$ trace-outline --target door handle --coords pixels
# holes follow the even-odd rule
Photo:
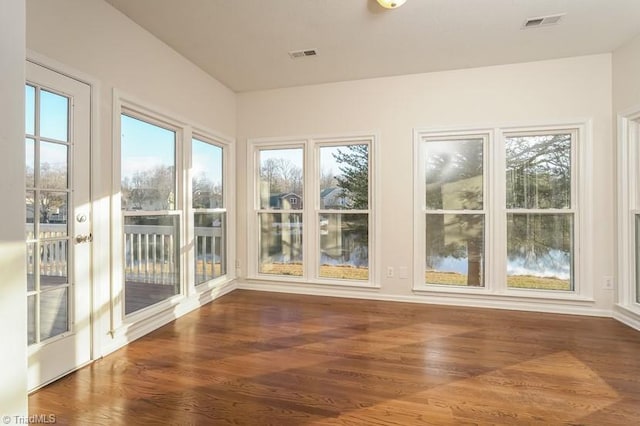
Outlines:
[[[91,233],[87,234],[85,234],[76,236],[75,239],[76,244],[80,244],[85,243],[92,242],[93,238]]]

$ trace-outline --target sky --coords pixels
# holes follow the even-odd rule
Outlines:
[[[122,178],[134,176],[135,172],[149,170],[159,165],[170,166],[175,166],[175,154],[176,136],[175,132],[154,125],[123,114],[121,120],[121,156],[122,160],[121,169]],[[197,139],[192,139],[192,164],[193,176],[200,176],[203,172],[207,179],[217,185],[222,183],[222,163],[223,149],[219,147]]]
[[[122,138],[121,150],[122,162],[121,169],[122,177],[131,177],[135,172],[148,170],[160,165],[171,166],[175,164],[175,132],[145,122],[122,114],[121,126]],[[42,89],[40,93],[40,127],[39,136],[62,141],[68,141],[68,98]],[[193,141],[193,166],[194,176],[204,173],[208,179],[217,184],[222,184],[222,148],[199,141]],[[67,168],[67,146],[43,141],[40,145],[40,153],[41,163],[48,163],[53,166]],[[36,90],[33,86],[25,85],[25,132],[29,135],[35,135],[36,119]],[[28,169],[33,169],[35,160],[34,141],[27,137],[25,162]]]
[[[192,140],[192,171],[194,177],[200,177],[203,173],[207,180],[211,181],[215,186],[222,185],[223,165],[223,150],[222,148],[197,139]]]
[[[160,165],[171,166],[175,166],[175,142],[176,136],[175,132],[142,121],[123,114],[121,117],[121,174],[122,178],[133,176],[137,171],[146,171]]]
[[[61,141],[68,141],[68,122],[67,118],[68,112],[68,98],[41,89],[40,110],[40,136]],[[40,162],[43,164],[47,163],[54,168],[67,169],[68,150],[67,145],[41,141],[40,146]],[[25,109],[25,132],[31,135],[35,134],[35,88],[27,85],[25,91],[26,98]],[[27,138],[26,142],[25,163],[27,168],[33,171],[35,158],[35,145],[33,139]]]
[[[303,168],[303,148],[285,148],[283,149],[266,149],[260,151],[260,159],[261,163],[268,159],[276,159],[280,158],[288,160],[301,169]],[[323,146],[319,148],[320,154],[320,165],[322,173],[331,174],[335,176],[340,174],[338,163],[335,160],[333,154],[338,152],[338,149],[343,148],[344,150],[344,146]]]

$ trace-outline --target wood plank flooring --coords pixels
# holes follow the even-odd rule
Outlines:
[[[640,425],[640,333],[611,319],[293,295],[244,291],[235,291],[30,396],[30,414],[56,414],[57,424],[92,425],[181,424],[214,425],[413,425],[482,424],[529,425]]]

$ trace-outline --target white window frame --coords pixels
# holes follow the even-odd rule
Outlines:
[[[425,288],[438,292],[445,291],[479,293],[489,293],[488,285],[490,273],[491,262],[488,262],[486,253],[493,253],[490,247],[491,241],[488,233],[491,228],[492,215],[493,211],[489,208],[491,201],[491,193],[489,173],[491,161],[489,154],[489,146],[491,139],[491,129],[478,129],[477,130],[444,132],[437,131],[433,132],[418,132],[416,148],[417,154],[415,156],[417,176],[416,184],[422,187],[415,197],[421,218],[416,220],[416,235],[415,239],[419,245],[416,246],[416,253],[422,253],[421,262],[416,261],[416,277],[413,290],[421,290],[421,286],[417,286],[420,278]],[[430,284],[424,283],[425,272],[424,268],[426,253],[426,225],[425,218],[427,214],[480,214],[484,216],[484,221],[483,286],[471,286],[467,287],[441,284]],[[427,209],[425,201],[426,184],[425,165],[426,145],[431,142],[442,141],[457,141],[470,139],[481,139],[483,143],[483,208],[476,210],[465,210]]]
[[[579,203],[578,184],[579,174],[576,172],[579,170],[577,158],[578,156],[578,129],[574,128],[549,128],[551,129],[538,130],[510,131],[502,133],[502,138],[503,144],[501,148],[502,152],[506,152],[506,139],[512,137],[541,136],[556,134],[571,134],[571,140],[570,154],[571,180],[570,196],[571,204],[568,209],[556,208],[543,209],[521,208],[505,208],[504,223],[505,228],[504,231],[505,239],[508,238],[506,226],[506,216],[509,214],[550,214],[571,215],[573,218],[573,224],[572,235],[573,236],[572,247],[571,284],[575,287],[571,290],[552,290],[506,287],[508,291],[517,294],[521,292],[539,292],[543,294],[549,293],[554,294],[566,294],[575,293],[577,287],[580,283],[579,265],[580,261],[577,248],[580,247],[580,232],[576,232],[580,229],[580,213],[577,207]],[[503,259],[506,271],[506,250]],[[502,169],[506,172],[506,162]],[[506,200],[506,186],[504,199]]]
[[[379,138],[375,132],[363,132],[332,136],[313,136],[249,139],[247,152],[248,176],[247,204],[248,208],[247,227],[247,243],[248,251],[247,280],[251,282],[277,282],[292,285],[313,285],[354,287],[366,289],[380,289],[379,255],[380,251],[378,236],[380,231],[376,213],[379,209],[377,174],[377,142]],[[361,212],[369,214],[369,275],[367,280],[355,280],[324,278],[319,277],[320,227],[318,218],[320,212],[335,212],[320,208],[320,164],[319,151],[320,147],[354,145],[369,144],[369,209]],[[293,149],[302,147],[304,158],[302,209],[272,211],[278,213],[302,213],[303,221],[303,275],[297,277],[267,274],[258,273],[259,253],[259,237],[258,214],[269,210],[260,209],[257,193],[257,184],[260,172],[259,151],[273,149]],[[357,213],[361,210],[347,210],[347,213]],[[339,213],[346,213],[343,210],[335,210]]]
[[[512,124],[481,127],[458,127],[442,129],[420,128],[414,129],[414,191],[415,195],[414,216],[414,276],[413,291],[417,293],[430,294],[436,297],[463,298],[475,295],[485,301],[513,299],[529,303],[567,302],[592,304],[594,285],[591,271],[592,259],[591,181],[592,172],[591,123],[588,119],[545,124]],[[505,137],[517,134],[549,134],[569,131],[572,135],[572,210],[558,210],[562,213],[574,212],[573,277],[574,289],[570,291],[524,289],[508,287],[506,281],[507,231],[507,213],[520,212],[520,210],[506,210],[506,164]],[[427,140],[477,137],[484,134],[488,138],[485,148],[485,191],[484,196],[486,216],[485,221],[485,266],[484,287],[474,287],[443,285],[432,285],[424,283],[425,239],[425,180],[423,143]]]
[[[638,300],[637,272],[638,258],[636,251],[636,244],[635,215],[640,214],[640,105],[618,114],[618,117],[618,210],[618,250],[617,281],[618,285],[616,309],[622,311],[626,317],[616,317],[627,323],[636,327],[640,326],[640,304]]]
[[[247,267],[249,276],[258,277],[262,279],[276,279],[280,281],[297,281],[306,275],[306,266],[308,262],[308,254],[305,230],[309,221],[309,216],[305,209],[277,209],[261,208],[257,190],[261,167],[259,155],[260,151],[267,150],[301,149],[303,154],[303,207],[306,203],[308,190],[308,170],[306,164],[306,141],[299,140],[279,141],[274,141],[263,144],[250,142],[248,151],[249,155],[248,165],[253,165],[253,173],[248,173],[249,198],[248,203],[250,215],[248,219],[249,262]],[[259,215],[268,213],[287,214],[302,214],[303,239],[302,243],[303,257],[302,263],[303,273],[302,277],[265,274],[259,272]]]
[[[119,268],[115,270],[114,276],[117,275],[120,280],[120,294],[122,295],[116,303],[117,312],[121,313],[124,322],[135,322],[167,307],[177,303],[186,296],[186,280],[184,256],[181,255],[185,242],[185,212],[184,205],[185,199],[183,169],[183,154],[185,137],[182,124],[178,121],[125,101],[121,103],[117,116],[116,114],[113,121],[117,121],[118,131],[117,135],[121,135],[121,116],[125,115],[141,121],[145,123],[171,131],[175,133],[175,194],[174,209],[152,211],[144,210],[126,211],[120,209],[121,204],[118,205],[119,212],[113,223],[119,221],[118,229],[120,235],[114,247],[114,251],[118,254],[113,263],[120,262]],[[129,314],[125,314],[125,266],[123,261],[124,255],[124,220],[125,216],[178,216],[178,222],[177,261],[179,269],[178,279],[179,283],[179,293],[162,301]],[[118,166],[117,180],[119,185],[114,188],[120,188],[121,170],[121,157],[120,152],[116,159]],[[121,137],[118,137],[118,150],[121,150]],[[121,201],[121,195],[117,198]]]
[[[235,164],[234,145],[227,139],[210,131],[192,127],[189,142],[185,147],[186,195],[186,209],[188,220],[186,220],[187,229],[186,231],[187,241],[195,241],[194,213],[225,213],[225,243],[226,273],[220,276],[198,284],[195,280],[195,244],[187,251],[187,276],[189,285],[195,285],[195,292],[201,292],[216,287],[219,283],[227,281],[235,269],[235,238],[230,238],[235,228],[234,224],[235,218],[231,217],[230,210],[235,211],[230,206],[235,206],[234,187],[235,176],[233,172]],[[222,149],[222,164],[223,196],[221,208],[205,209],[194,209],[192,201],[193,186],[192,141],[194,139]]]
[[[113,193],[111,200],[111,268],[109,333],[113,336],[126,336],[128,332],[137,335],[157,327],[153,321],[189,300],[197,300],[210,294],[236,278],[235,240],[236,236],[235,207],[235,174],[232,166],[235,162],[235,140],[201,126],[192,124],[172,113],[150,105],[115,88],[113,92],[112,127],[113,142],[112,161],[112,183]],[[121,209],[121,117],[122,113],[176,132],[176,190],[175,209],[169,213],[180,215],[179,231],[180,235],[180,249],[179,253],[180,273],[180,293],[158,303],[125,316],[124,309],[123,213]],[[192,216],[191,151],[191,140],[194,135],[223,147],[223,163],[228,165],[223,172],[223,193],[225,206],[227,213],[227,274],[195,287],[194,247],[188,243],[194,235]]]

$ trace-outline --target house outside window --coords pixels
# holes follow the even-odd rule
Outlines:
[[[372,165],[375,136],[366,137],[310,138],[299,140],[252,140],[249,144],[249,160],[255,167],[250,203],[254,206],[250,220],[250,258],[249,279],[288,279],[331,284],[338,282],[348,285],[373,286],[372,262],[374,223]]]

